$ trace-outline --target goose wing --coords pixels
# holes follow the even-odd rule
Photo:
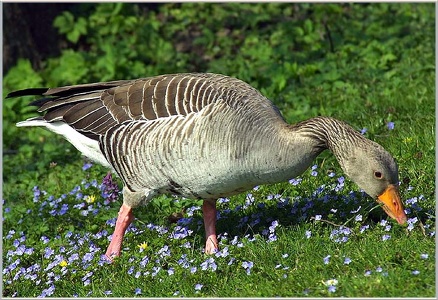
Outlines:
[[[39,112],[46,112],[44,116],[35,118],[48,122],[63,121],[80,133],[96,141],[110,129],[122,123],[137,120],[154,120],[177,115],[185,115],[202,110],[206,106],[214,102],[223,101],[233,107],[240,107],[247,104],[249,98],[253,102],[262,102],[263,106],[269,106],[275,114],[279,114],[272,104],[255,89],[242,81],[234,78],[218,74],[200,73],[164,75],[134,80],[123,80],[46,89],[31,89],[14,92],[7,97],[30,95],[41,95],[45,97],[35,101],[30,104],[36,106]]]

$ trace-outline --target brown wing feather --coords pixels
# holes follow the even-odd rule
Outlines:
[[[247,104],[249,99],[270,102],[256,90],[247,84],[237,79],[217,74],[192,73],[194,74],[184,74],[164,75],[134,80],[127,80],[69,86],[50,89],[28,89],[34,93],[39,91],[48,98],[36,100],[33,104],[39,107],[37,111],[46,112],[44,119],[49,122],[63,120],[80,132],[91,138],[98,140],[107,130],[116,125],[130,120],[154,120],[160,118],[164,118],[175,115],[186,115],[193,112],[197,112],[209,104],[216,101],[224,101],[232,107],[236,107]],[[27,94],[19,91],[11,96]]]

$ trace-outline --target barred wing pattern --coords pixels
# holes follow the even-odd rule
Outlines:
[[[219,179],[236,166],[230,165],[247,155],[252,143],[265,132],[272,134],[268,129],[277,123],[271,120],[282,120],[281,115],[272,103],[251,86],[240,80],[219,74],[190,73],[186,74],[163,75],[135,80],[128,80],[70,86],[44,90],[33,89],[28,93],[41,94],[47,97],[32,103],[39,107],[38,112],[46,112],[44,116],[25,121],[21,126],[43,126],[63,136],[85,155],[102,164],[113,168],[131,191],[139,191],[147,188],[164,193],[168,192],[194,198],[207,197],[226,196],[224,186]],[[216,175],[199,181],[201,168],[209,169],[213,158],[220,159],[228,163],[215,168]],[[241,184],[235,177],[229,175],[230,185]],[[243,186],[236,186],[228,191],[232,193],[242,190]],[[243,180],[248,187],[252,184],[252,180]],[[20,91],[21,96],[27,91]],[[223,145],[218,149],[217,144]]]
[[[226,101],[230,106],[239,105],[243,97],[253,96],[252,101],[262,100],[271,103],[256,90],[247,84],[237,79],[217,74],[208,74],[195,73],[187,74],[164,75],[142,79],[117,81],[80,85],[49,89],[43,95],[47,97],[32,104],[39,106],[38,112],[47,111],[43,118],[48,122],[59,121],[65,122],[84,135],[98,141],[100,136],[118,124],[135,120],[152,120],[177,115],[187,115],[192,112],[197,112],[207,105],[217,101]]]

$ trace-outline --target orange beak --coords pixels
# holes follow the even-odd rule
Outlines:
[[[402,202],[401,201],[400,194],[397,186],[390,184],[386,189],[379,197],[378,195],[378,201],[383,203],[383,208],[388,215],[392,218],[396,220],[401,225],[406,223],[407,219]]]

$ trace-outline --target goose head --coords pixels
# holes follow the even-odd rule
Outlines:
[[[350,154],[340,161],[345,173],[363,190],[370,196],[382,204],[385,211],[390,217],[394,219],[400,224],[405,224],[407,219],[401,199],[398,186],[398,168],[394,159],[383,147],[376,143],[364,138],[363,142],[358,145],[351,150]]]

